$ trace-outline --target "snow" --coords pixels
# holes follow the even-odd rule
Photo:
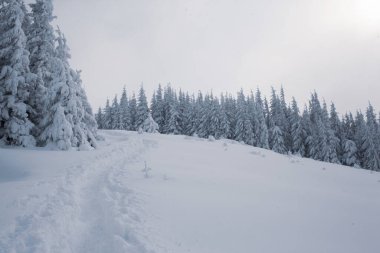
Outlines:
[[[0,156],[0,252],[157,252],[238,253],[265,252],[331,252],[336,253],[379,252],[380,244],[378,233],[380,226],[380,173],[279,154],[228,140],[209,141],[195,137],[191,137],[118,131],[100,131],[106,140],[99,142],[99,148],[91,151],[50,151],[42,148],[28,149],[1,148]]]

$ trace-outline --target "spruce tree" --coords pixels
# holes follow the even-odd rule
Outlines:
[[[285,154],[286,152],[283,138],[283,134],[281,130],[278,126],[274,125],[271,130],[271,149],[275,152],[282,154]]]
[[[36,78],[30,90],[30,98],[29,103],[33,109],[33,113],[31,116],[32,121],[36,124],[36,135],[38,135],[44,130],[40,123],[46,114],[49,107],[51,91],[49,91],[53,85],[53,79],[57,76],[54,69],[57,65],[56,58],[56,51],[55,44],[56,38],[53,27],[51,23],[55,18],[53,14],[53,7],[52,0],[36,0],[36,3],[30,4],[31,10],[31,18],[32,22],[27,33],[28,34],[27,47],[30,53],[30,69],[32,73],[36,74]]]
[[[106,103],[104,110],[103,123],[103,128],[106,129],[111,129],[111,109],[109,99],[108,100],[107,98]]]
[[[52,72],[50,74],[51,79],[49,84],[46,88],[46,99],[45,103],[48,107],[43,115],[39,124],[41,131],[38,137],[41,145],[54,145],[59,149],[66,150],[72,147],[88,150],[91,146],[96,148],[97,125],[93,115],[91,107],[88,102],[85,92],[81,86],[81,82],[80,73],[71,69],[69,63],[70,54],[66,42],[65,38],[59,29],[57,31],[57,46],[55,50],[55,54],[51,57],[51,63],[55,65],[50,66]]]
[[[95,116],[95,118],[97,122],[98,128],[100,129],[104,129],[104,125],[103,127],[104,121],[104,116],[102,110],[101,106],[100,108],[99,106],[98,111]]]
[[[357,148],[355,142],[351,140],[346,140],[344,146],[342,159],[342,163],[345,165],[355,167],[359,167],[359,162],[357,159],[356,152],[357,154]]]
[[[112,103],[110,110],[110,129],[114,129],[112,130],[118,129],[119,123],[119,105],[117,95],[115,95],[115,96]]]
[[[255,128],[255,133],[257,140],[257,146],[261,148],[268,149],[269,149],[269,135],[268,128],[266,124],[266,123],[263,105],[264,106],[261,96],[261,93],[259,89],[257,89],[255,97],[256,114],[257,118],[257,124],[258,124]]]
[[[132,131],[136,131],[137,129],[138,131],[136,122],[137,116],[137,103],[136,98],[134,93],[133,92],[131,99],[129,101],[129,108],[131,121],[131,125],[130,130]]]
[[[294,97],[292,99],[292,103],[291,112],[289,117],[290,125],[291,146],[291,150],[293,154],[298,154],[302,156],[306,155],[305,154],[304,139],[304,133],[301,121],[301,118],[299,114],[299,109],[296,101]]]
[[[131,119],[128,101],[126,89],[124,86],[120,101],[119,108],[119,129],[126,130],[130,130],[131,126]]]
[[[161,84],[160,83],[157,90],[158,91],[154,93],[152,98],[151,107],[152,116],[154,120],[159,126],[160,132],[162,132],[164,128],[164,114],[163,96]]]
[[[136,120],[135,125],[136,123],[136,129],[139,129],[147,118],[148,118],[149,110],[147,100],[143,86],[141,86],[139,92],[137,109],[136,114]]]
[[[159,126],[158,125],[154,120],[152,117],[151,112],[150,114],[149,112],[148,117],[144,122],[142,126],[142,131],[149,133],[158,133]]]
[[[243,91],[242,90],[238,93],[237,104],[236,124],[235,131],[235,139],[238,141],[242,141],[247,144],[252,145],[255,143],[255,139],[252,125],[248,112],[248,108]]]
[[[29,64],[29,53],[26,47],[26,37],[22,27],[26,14],[23,10],[21,0],[5,0],[0,3],[0,15],[1,19],[0,26],[0,115],[0,137],[6,144],[26,147],[35,145],[35,140],[31,133],[33,125],[29,118],[31,110],[27,103],[29,96],[29,90],[34,76],[30,73]]]

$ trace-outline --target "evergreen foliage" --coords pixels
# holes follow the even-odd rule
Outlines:
[[[369,105],[365,115],[359,112],[355,119],[350,112],[340,118],[333,103],[328,111],[325,101],[321,103],[316,92],[312,93],[308,104],[301,113],[296,100],[292,98],[290,104],[286,104],[284,88],[281,88],[279,97],[272,87],[270,102],[263,96],[258,88],[255,93],[251,92],[248,97],[242,90],[238,92],[236,99],[230,94],[222,94],[218,98],[211,93],[203,95],[200,91],[197,96],[188,94],[180,90],[178,94],[169,84],[165,87],[158,85],[151,99],[151,117],[148,111],[144,88],[140,87],[138,103],[134,97],[128,98],[124,87],[122,95],[124,101],[129,100],[129,111],[125,121],[135,126],[134,130],[138,130],[133,123],[138,114],[147,117],[141,131],[147,131],[145,125],[158,125],[158,132],[165,134],[180,134],[212,139],[219,139],[223,138],[232,139],[250,145],[271,150],[283,154],[289,153],[322,161],[373,170],[380,170],[379,125],[379,120],[376,116],[373,107]],[[100,110],[96,118],[100,127],[107,129],[107,124],[109,101],[107,101],[104,111]]]
[[[70,55],[66,40],[63,34],[58,28],[55,32],[51,23],[55,18],[53,14],[53,5],[52,0],[37,0],[30,5],[30,13],[22,0],[2,0],[0,4],[0,129],[0,137],[4,144],[22,146],[50,146],[57,149],[66,150],[73,148],[86,149],[96,147],[97,125],[85,92],[81,84],[80,72],[72,70],[69,63]],[[98,118],[103,125],[104,119]]]

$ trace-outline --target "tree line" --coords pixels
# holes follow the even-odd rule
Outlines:
[[[49,146],[64,150],[72,148],[88,149],[96,146],[96,133],[97,125],[83,88],[81,84],[80,72],[72,69],[69,63],[70,55],[66,40],[59,28],[55,30],[51,23],[54,19],[52,0],[37,0],[28,6],[21,0],[0,0],[0,139],[3,144],[21,146]]]
[[[313,92],[308,103],[301,112],[294,96],[290,103],[286,102],[283,88],[278,92],[272,88],[270,98],[263,97],[259,89],[246,95],[242,90],[238,92],[236,97],[229,94],[222,94],[218,97],[210,93],[203,95],[201,91],[196,95],[181,91],[177,92],[169,85],[163,88],[159,85],[153,94],[149,108],[144,89],[141,85],[137,98],[134,93],[128,98],[125,86],[119,100],[116,95],[111,104],[107,98],[105,108],[100,108],[95,116],[100,129],[139,130],[150,114],[159,127],[159,132],[163,134],[179,134],[207,138],[211,136],[217,139],[224,138],[238,141],[253,146],[271,150],[283,154],[293,154],[321,161],[380,171],[380,122],[371,103],[364,114],[359,110],[354,114],[349,112],[339,117],[333,102],[328,108],[326,103],[320,100],[317,93]]]

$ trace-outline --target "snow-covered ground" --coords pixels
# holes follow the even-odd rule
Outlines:
[[[151,134],[117,131],[103,131],[106,140],[97,151],[63,152],[40,150],[0,149],[0,252],[142,252],[250,253],[254,252],[351,253],[380,253],[380,173],[329,164],[278,154],[227,140],[211,141],[191,137]],[[145,163],[149,169],[145,170]]]

